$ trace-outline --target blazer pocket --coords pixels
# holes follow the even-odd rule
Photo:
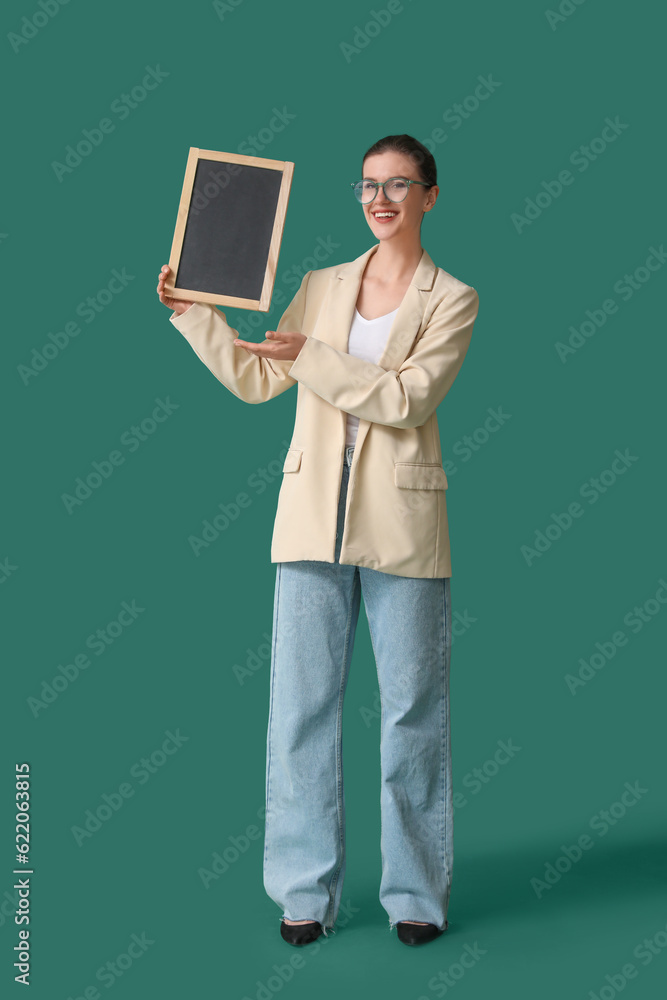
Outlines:
[[[287,452],[284,462],[283,469],[283,473],[297,472],[300,467],[302,454],[302,450],[290,448]]]
[[[415,489],[440,489],[444,490],[448,488],[448,484],[445,472],[441,465],[430,463],[395,463],[395,485],[400,488]]]

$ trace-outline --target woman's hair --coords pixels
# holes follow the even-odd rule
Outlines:
[[[377,141],[367,150],[362,159],[362,174],[363,172],[363,164],[367,157],[387,151],[393,151],[407,155],[411,157],[417,169],[420,179],[430,187],[437,185],[437,169],[434,157],[424,145],[412,136],[405,134],[387,136]]]

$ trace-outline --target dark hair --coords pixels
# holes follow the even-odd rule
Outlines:
[[[437,184],[437,169],[434,157],[424,145],[412,136],[406,134],[386,136],[375,143],[367,150],[362,159],[362,174],[364,160],[369,156],[388,151],[393,151],[407,155],[413,159],[421,180],[431,187]]]

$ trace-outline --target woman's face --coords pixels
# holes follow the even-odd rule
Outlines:
[[[411,233],[419,240],[419,235],[423,212],[429,211],[435,202],[439,189],[436,185],[429,189],[419,184],[411,184],[404,200],[397,203],[393,202],[385,196],[383,188],[379,188],[376,197],[370,204],[362,205],[367,221],[376,238],[383,240],[394,238],[402,234]],[[392,177],[401,177],[414,180],[422,180],[416,165],[410,156],[393,151],[387,151],[366,157],[363,166],[363,179],[367,179],[382,182]],[[377,213],[392,212],[394,216],[386,219],[376,218]]]

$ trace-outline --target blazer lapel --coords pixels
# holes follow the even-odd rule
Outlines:
[[[342,264],[331,275],[327,298],[314,335],[341,351],[347,352],[349,334],[365,268],[370,258],[380,247],[376,244],[353,261]],[[392,324],[383,353],[377,364],[388,370],[395,370],[403,363],[421,330],[425,309],[435,278],[437,269],[427,251],[423,249],[422,256]]]

